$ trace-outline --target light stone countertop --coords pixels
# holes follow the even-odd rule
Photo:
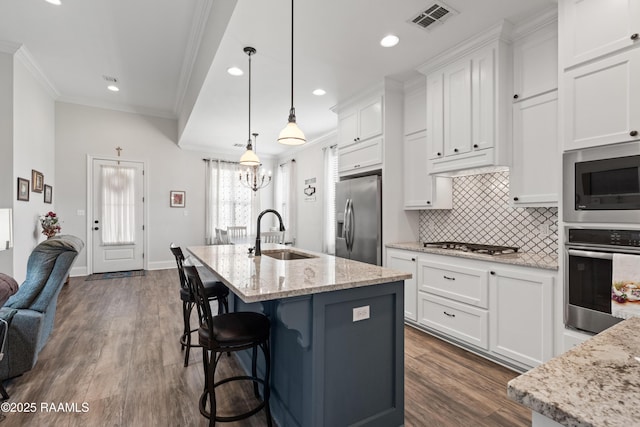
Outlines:
[[[495,255],[481,254],[448,249],[430,248],[425,248],[421,242],[403,242],[401,243],[394,243],[386,244],[386,247],[442,255],[466,258],[492,262],[516,265],[551,270],[558,270],[558,261],[557,257],[544,254],[518,252],[513,254]]]
[[[367,286],[403,280],[411,278],[411,274],[351,260],[277,244],[262,244],[262,257],[249,256],[248,251],[249,245],[220,245],[187,247],[188,251],[213,273],[238,296],[245,302],[249,303]],[[270,249],[282,249],[314,255],[314,258],[282,261],[263,254]]]
[[[507,394],[512,399],[565,426],[640,426],[640,362],[635,358],[640,356],[640,318],[630,318],[619,323],[557,357],[508,382]]]

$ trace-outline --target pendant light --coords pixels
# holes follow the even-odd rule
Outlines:
[[[288,123],[284,129],[279,133],[278,142],[285,145],[301,145],[307,142],[304,134],[298,126],[296,122],[294,103],[294,25],[294,0],[291,0],[291,105],[288,119]]]
[[[270,170],[268,174],[268,180],[264,170],[260,170],[261,163],[259,158],[256,153],[257,151],[257,139],[258,133],[251,133],[251,56],[256,53],[256,49],[252,47],[246,47],[242,50],[249,56],[248,79],[249,93],[248,112],[248,133],[247,150],[242,156],[240,160],[240,165],[247,166],[246,171],[240,171],[239,176],[240,182],[245,186],[256,192],[270,183],[272,178]],[[252,144],[251,136],[253,135],[254,139]]]
[[[252,47],[246,47],[242,50],[249,56],[249,64],[248,79],[249,83],[248,122],[248,133],[247,150],[242,156],[240,160],[240,164],[244,166],[253,166],[257,167],[260,166],[260,161],[253,149],[251,137],[251,55],[255,54],[257,50]]]

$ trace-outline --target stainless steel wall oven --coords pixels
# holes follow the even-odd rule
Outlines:
[[[621,230],[567,227],[565,233],[565,325],[577,329],[594,333],[598,333],[622,320],[611,315],[612,258],[615,253],[640,254],[640,230]]]

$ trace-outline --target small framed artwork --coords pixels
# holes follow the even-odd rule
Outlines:
[[[184,208],[185,206],[186,192],[184,191],[170,191],[170,207]]]
[[[44,188],[44,177],[42,173],[38,171],[34,170],[32,170],[32,191],[36,193],[42,193]]]
[[[51,204],[52,202],[52,186],[44,184],[44,203]]]
[[[17,178],[17,200],[24,201],[29,201],[29,180],[21,178]]]

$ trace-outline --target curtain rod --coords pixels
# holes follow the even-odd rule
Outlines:
[[[289,160],[291,161],[287,161],[281,164],[279,164],[279,167],[281,167],[285,165],[289,162],[295,163],[297,161],[294,159]]]
[[[238,162],[225,160],[221,159],[209,158],[203,158],[202,160],[206,162],[215,161],[223,163],[238,164],[240,163]]]

